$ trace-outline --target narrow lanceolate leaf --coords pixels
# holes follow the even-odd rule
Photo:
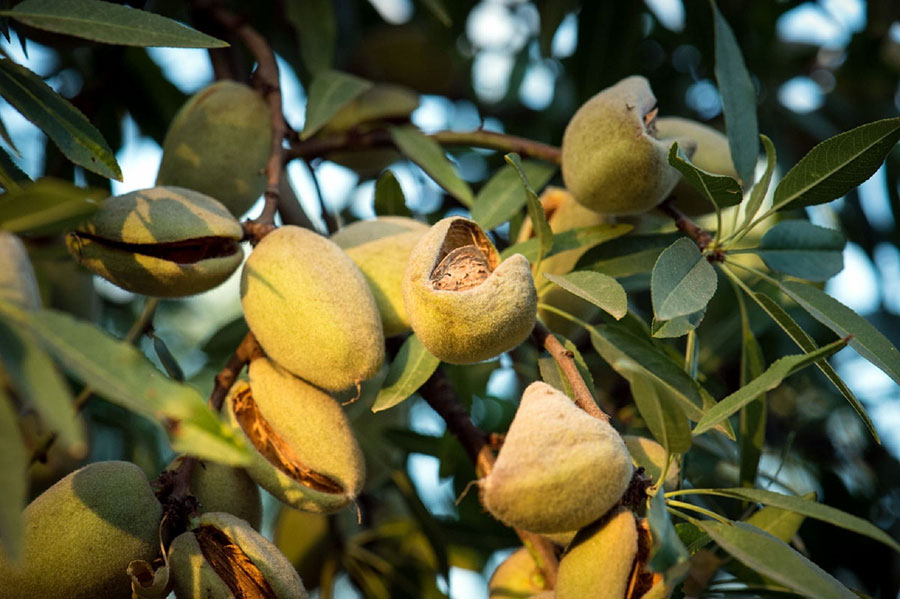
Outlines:
[[[678,239],[684,236],[680,233],[667,233],[648,235],[630,235],[623,237],[614,244],[607,244],[592,248],[580,257],[574,268],[576,270],[591,269],[618,278],[651,271],[662,251]],[[555,246],[560,243],[561,234],[556,236]]]
[[[24,183],[32,181],[15,163],[6,151],[0,150],[0,183],[5,191],[12,191],[16,190]]]
[[[147,333],[152,340],[156,355],[169,377],[174,380],[180,382],[184,382],[185,378],[182,370],[175,357],[171,352],[163,339],[153,333]]]
[[[526,204],[527,197],[518,174],[511,165],[503,165],[481,189],[476,196],[471,211],[471,217],[485,230],[493,229],[507,221]],[[533,189],[540,190],[547,184],[557,170],[556,166],[538,161],[522,161],[522,168]]]
[[[320,130],[341,108],[372,87],[372,83],[358,77],[345,73],[333,70],[326,70],[318,73],[313,77],[309,90],[304,128],[301,134],[301,139],[306,140]]]
[[[858,597],[829,574],[778,538],[745,522],[735,522],[725,523],[713,520],[703,520],[695,523],[703,530],[723,549],[749,568],[810,599],[854,599]]]
[[[233,465],[246,465],[250,457],[246,448],[206,405],[199,393],[190,386],[171,380],[153,366],[146,357],[130,344],[116,339],[89,323],[79,321],[66,314],[49,310],[41,310],[31,314],[28,323],[41,344],[74,376],[94,389],[98,395],[129,410],[160,422],[168,431],[174,450]]]
[[[679,537],[668,513],[664,496],[661,490],[656,495],[650,498],[647,516],[653,544],[648,565],[652,571],[664,573],[676,566],[684,562],[690,557],[687,549]]]
[[[878,541],[900,553],[900,544],[889,534],[866,520],[821,503],[816,502],[814,498],[810,499],[753,488],[724,488],[722,489],[691,489],[686,493],[713,495],[733,498],[760,503],[777,508],[787,510],[834,525]]]
[[[629,381],[633,398],[640,414],[655,439],[670,453],[683,453],[690,449],[692,442],[689,423],[684,411],[678,402],[667,389],[640,371],[636,369],[631,376],[624,377]]]
[[[775,191],[773,208],[777,210],[790,206],[794,208],[824,203],[839,198],[872,176],[900,137],[900,117],[872,122],[830,138],[817,145],[792,168],[780,182]]]
[[[21,156],[21,154],[10,135],[5,124],[1,118],[0,121],[0,137],[7,145],[17,156]]]
[[[761,179],[754,185],[744,208],[744,219],[740,229],[745,229],[753,220],[760,208],[768,192],[769,188],[776,164],[776,152],[773,144],[769,138],[764,135],[760,135],[761,140],[765,149],[767,163],[765,171]]]
[[[520,179],[525,192],[527,209],[531,221],[538,247],[538,254],[533,263],[536,272],[540,267],[541,260],[548,255],[554,244],[553,233],[547,220],[546,214],[540,202],[527,177],[518,154],[510,153],[505,156],[506,162],[515,169]]]
[[[543,258],[547,258],[562,252],[574,249],[591,248],[621,237],[630,232],[633,228],[632,224],[619,223],[617,224],[603,224],[567,230],[553,235],[553,245],[551,249]],[[521,254],[533,263],[537,260],[539,249],[538,239],[534,237],[506,248],[501,254],[501,258],[505,259],[514,254]]]
[[[677,142],[672,144],[668,157],[669,164],[678,170],[689,183],[717,209],[738,205],[742,200],[742,192],[740,184],[729,176],[712,174],[696,167],[680,153]]]
[[[760,460],[765,440],[767,413],[766,394],[761,394],[741,408],[739,419],[739,479],[742,486],[754,486],[756,479]],[[735,292],[741,317],[741,354],[739,382],[742,387],[762,375],[765,369],[765,360],[760,346],[751,328],[744,298],[740,290],[736,288]]]
[[[839,273],[843,268],[843,250],[846,238],[838,231],[818,226],[804,220],[788,220],[777,224],[765,233],[756,252],[770,269],[796,277],[812,281],[824,281]]]
[[[400,185],[392,171],[386,170],[376,181],[374,197],[374,210],[377,216],[400,216],[411,217],[412,213],[406,205],[405,196]]]
[[[80,111],[51,88],[39,77],[29,70],[7,59],[0,59],[0,95],[25,117],[51,138],[70,161],[91,171],[112,179],[121,180],[121,171],[111,150],[102,136]]]
[[[818,360],[828,357],[847,345],[847,339],[840,339],[811,353],[786,356],[775,361],[765,372],[737,391],[725,398],[707,411],[706,415],[698,423],[693,431],[694,435],[702,434],[723,421],[764,392],[771,390],[780,385],[783,379]]]
[[[22,513],[25,506],[28,492],[28,478],[29,454],[21,436],[17,423],[18,417],[11,399],[7,394],[4,387],[0,384],[0,487],[3,491],[0,495],[0,551],[14,561],[21,560],[25,528]]]
[[[411,334],[402,345],[390,367],[383,386],[377,396],[372,408],[372,412],[378,412],[392,407],[402,402],[418,390],[436,370],[441,361],[427,350],[415,334]]]
[[[660,254],[651,274],[651,296],[655,317],[660,320],[667,320],[680,316],[694,313],[704,308],[715,293],[717,284],[717,277],[714,269],[690,239],[682,238],[675,242]]]
[[[886,337],[865,319],[846,306],[817,288],[794,281],[785,281],[780,284],[781,289],[820,322],[842,337],[851,335],[850,346],[865,358],[885,372],[900,385],[900,352]]]
[[[627,312],[627,298],[625,290],[617,280],[601,273],[589,271],[577,271],[562,275],[555,275],[545,272],[543,276],[565,290],[601,308],[618,320],[625,316]]]
[[[5,194],[4,201],[0,203],[0,229],[16,233],[26,233],[34,235],[50,235],[63,232],[98,210],[103,200],[109,193],[105,190],[94,188],[80,188],[69,182],[47,177],[23,184],[17,189]]]
[[[471,207],[474,200],[472,192],[468,184],[460,178],[455,167],[447,157],[442,147],[435,141],[424,134],[415,127],[392,127],[391,132],[392,140],[397,147],[406,157],[424,170],[441,187],[467,207]]]
[[[715,42],[715,77],[721,97],[730,149],[735,167],[745,186],[752,185],[758,153],[758,127],[756,107],[756,91],[743,59],[741,51],[733,32],[713,1],[712,6],[714,20]]]
[[[796,534],[805,519],[804,515],[793,511],[770,506],[766,506],[750,515],[745,521],[787,543],[791,541]],[[811,492],[803,497],[804,500],[815,499],[815,493]]]
[[[0,11],[0,15],[7,16],[27,25],[43,30],[109,44],[150,47],[215,48],[228,47],[227,43],[162,16],[134,8],[100,0],[25,0],[10,10]]]
[[[284,5],[285,15],[297,32],[299,40],[300,53],[303,63],[310,72],[314,74],[330,69],[333,64],[336,33],[336,22],[333,3],[329,0],[303,0],[288,2]]]

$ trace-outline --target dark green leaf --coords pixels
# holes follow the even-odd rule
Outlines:
[[[777,224],[765,233],[756,252],[770,269],[793,276],[813,281],[825,281],[843,270],[843,257],[842,253],[845,243],[845,237],[838,231],[818,226],[804,220],[788,220]]]
[[[387,170],[379,176],[376,182],[374,197],[374,210],[377,216],[399,216],[412,217],[412,213],[406,205],[405,197],[401,187],[392,171]]]
[[[41,178],[34,182],[22,185],[19,190],[11,191],[0,198],[0,229],[16,233],[26,233],[34,235],[58,234],[67,230],[99,209],[103,199],[109,194],[105,190],[90,188],[80,188],[68,182],[51,178]]]
[[[786,356],[775,361],[765,372],[737,391],[728,396],[711,408],[697,424],[693,432],[694,435],[702,434],[728,418],[742,407],[757,398],[764,393],[775,388],[780,385],[783,379],[818,360],[828,357],[847,345],[847,339],[840,339],[811,353]]]
[[[517,171],[510,165],[503,165],[481,189],[476,196],[471,211],[471,217],[485,230],[493,229],[510,219],[527,201],[527,196]],[[523,161],[522,167],[528,180],[536,191],[542,189],[557,171],[556,166],[538,161]]]
[[[441,23],[445,27],[450,27],[452,24],[452,20],[449,13],[444,5],[443,0],[419,0],[419,2],[427,8]]]
[[[95,0],[25,0],[10,10],[0,11],[0,15],[9,16],[29,26],[56,33],[78,37],[102,43],[135,46],[151,46],[193,48],[216,48],[229,47],[227,43],[160,15],[113,3]]]
[[[717,277],[714,269],[707,259],[702,255],[693,241],[683,237],[674,243],[661,253],[653,269],[651,279],[651,295],[655,317],[660,320],[666,320],[694,313],[703,309],[716,292]]]
[[[739,417],[739,479],[742,485],[754,486],[765,439],[767,412],[766,395],[762,394],[743,407]],[[739,383],[742,387],[763,374],[765,367],[765,360],[760,346],[752,331],[744,299],[739,289],[735,289],[741,318],[741,329],[742,339]]]
[[[811,599],[856,599],[856,595],[850,591],[825,571],[776,537],[745,522],[724,523],[713,520],[703,520],[696,523],[723,549],[747,566],[761,574]]]
[[[745,229],[753,220],[764,200],[768,192],[771,181],[776,165],[776,152],[773,144],[769,138],[764,135],[760,135],[766,154],[766,159],[767,163],[765,171],[761,179],[754,185],[744,208],[744,219],[740,229]]]
[[[474,200],[472,192],[468,184],[459,177],[455,167],[447,157],[442,147],[435,141],[424,134],[415,127],[391,127],[391,134],[393,142],[406,157],[419,166],[436,182],[451,195],[467,207],[471,207]]]
[[[154,333],[147,333],[152,340],[155,352],[157,356],[169,377],[178,382],[184,382],[185,378],[181,368],[174,356],[168,348],[164,341]]]
[[[752,184],[758,155],[759,136],[756,107],[756,92],[735,36],[729,25],[713,1],[712,5],[715,36],[715,77],[722,101],[722,105],[732,158],[736,169],[744,185],[748,186]]]
[[[555,275],[545,272],[543,276],[565,290],[601,308],[618,320],[622,318],[627,312],[627,297],[625,291],[617,281],[605,274],[589,271],[577,271],[562,275]]]
[[[553,248],[543,257],[546,258],[562,252],[580,248],[587,248],[603,244],[627,234],[633,229],[633,225],[621,223],[622,224],[604,224],[568,230],[553,235]],[[505,259],[514,254],[523,254],[532,264],[536,261],[539,250],[538,238],[531,238],[507,248],[501,253],[501,257]]]
[[[392,362],[383,386],[377,396],[372,408],[373,412],[385,410],[398,404],[409,397],[425,383],[438,367],[440,360],[427,351],[415,334],[411,334],[405,341]]]
[[[0,63],[0,94],[27,119],[32,122],[48,136],[72,162],[102,176],[118,180],[122,179],[121,171],[113,153],[102,136],[80,111],[51,88],[39,77],[29,70],[5,58]]]
[[[654,318],[651,327],[652,336],[656,338],[674,338],[686,335],[695,329],[699,325],[706,313],[706,309],[704,308],[691,314],[679,316],[673,319],[661,321]]]
[[[7,394],[4,387],[0,384],[0,487],[3,491],[0,495],[0,548],[7,557],[15,561],[21,559],[25,529],[22,513],[25,506],[28,492],[28,476],[29,454],[21,436],[17,423],[18,418],[11,399]]]
[[[514,168],[521,180],[525,193],[528,213],[534,230],[538,248],[537,258],[532,262],[536,271],[540,268],[540,264],[552,249],[554,242],[553,233],[547,220],[545,212],[535,192],[529,182],[518,154],[510,153],[505,156],[506,162]]]
[[[866,124],[828,139],[817,145],[788,172],[777,186],[774,196],[773,210],[779,210],[789,205],[794,208],[824,203],[840,197],[872,176],[900,137],[900,118],[890,118]]]
[[[317,132],[344,106],[372,87],[372,83],[353,75],[333,70],[325,70],[315,74],[310,85],[307,104],[305,125],[300,138],[306,140]]]
[[[10,135],[5,124],[1,118],[0,121],[0,137],[13,151],[17,156],[21,156],[21,154]]]
[[[437,558],[439,573],[446,577],[449,576],[449,561],[447,547],[448,543],[438,522],[421,500],[408,474],[402,470],[394,470],[391,475],[391,479],[399,491],[403,499],[428,541]]]
[[[669,164],[678,170],[691,185],[717,209],[738,205],[743,198],[740,184],[730,176],[712,174],[696,167],[679,153],[677,141],[671,145],[668,157]]]
[[[653,572],[665,573],[671,569],[688,560],[689,556],[687,549],[679,537],[673,525],[667,510],[664,495],[661,491],[650,498],[647,513],[647,517],[653,543],[648,565]]]
[[[691,446],[692,441],[689,423],[684,411],[680,406],[677,400],[661,385],[656,382],[650,377],[639,371],[634,371],[631,376],[626,376],[630,384],[632,396],[641,415],[654,438],[670,453],[685,453]]]
[[[6,191],[14,191],[19,189],[21,184],[32,181],[15,163],[5,150],[0,150],[0,185]]]
[[[576,263],[574,270],[591,269],[618,278],[651,271],[661,252],[677,240],[684,237],[682,233],[667,233],[650,235],[629,235],[621,238],[614,244],[608,244],[588,250]],[[557,235],[555,245],[560,244],[560,236]]]
[[[332,68],[334,57],[335,42],[337,30],[333,3],[329,0],[294,0],[284,4],[285,15],[296,30],[299,38],[299,45],[301,57],[305,66],[313,75]]]

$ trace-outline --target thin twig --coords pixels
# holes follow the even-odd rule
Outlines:
[[[208,401],[210,408],[216,412],[220,411],[225,398],[245,365],[256,357],[263,355],[262,350],[252,332],[248,332],[224,367],[215,377],[215,384]]]
[[[673,198],[669,198],[657,207],[658,209],[669,216],[673,219],[676,227],[690,237],[696,244],[702,253],[713,243],[713,238],[711,234],[698,225],[686,215],[673,205]],[[711,262],[720,262],[724,260],[724,253],[718,250],[714,250],[708,255],[707,259]]]

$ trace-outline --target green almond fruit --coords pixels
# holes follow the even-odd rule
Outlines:
[[[387,216],[353,223],[332,234],[331,240],[344,250],[364,275],[374,298],[381,317],[385,337],[406,333],[411,330],[402,299],[402,279],[410,253],[420,239],[430,229],[427,225],[411,218]]]
[[[527,599],[544,590],[545,582],[543,575],[527,549],[523,547],[515,551],[499,565],[492,575],[488,583],[489,599]]]
[[[249,381],[237,381],[226,399],[226,412],[229,423],[255,451],[247,471],[255,481],[282,502],[301,510],[330,513],[342,509],[355,500],[365,482],[365,461],[346,414],[334,398],[317,388],[294,376],[266,357],[252,360],[249,370]]]
[[[247,521],[252,527],[258,530],[262,519],[262,504],[258,486],[244,469],[205,460],[198,460],[193,470],[190,482],[190,492],[198,500],[201,513],[212,512],[227,512]],[[173,470],[180,464],[183,458],[178,457],[166,469]]]
[[[268,105],[261,95],[246,85],[234,81],[222,80],[209,85],[192,96],[174,117],[163,143],[163,155],[155,185],[171,185],[189,188],[217,198],[236,217],[243,215],[265,191],[266,183],[265,169],[272,146],[271,116]]]
[[[42,303],[35,273],[22,241],[16,235],[0,230],[0,264],[4,265],[0,270],[0,300],[8,301],[20,308],[26,310],[35,310],[40,308]]]
[[[668,456],[664,447],[652,439],[633,435],[623,435],[623,440],[631,456],[634,467],[643,467],[646,473],[654,484],[658,482],[666,463]],[[668,467],[664,484],[665,490],[672,490],[678,488],[680,469],[676,459]]]
[[[646,78],[639,76],[630,76],[596,94],[578,109],[565,129],[561,149],[562,174],[566,187],[582,205],[601,214],[624,215],[646,212],[659,204],[667,197],[681,177],[680,173],[668,164],[668,153],[673,141],[678,141],[680,149],[689,156],[693,154],[694,144],[690,139],[658,140],[655,128],[656,99]]]
[[[419,241],[410,255],[404,275],[402,289],[404,304],[412,328],[429,352],[447,363],[468,364],[492,358],[519,345],[532,331],[536,316],[537,296],[528,260],[520,254],[513,255],[501,263],[499,254],[487,235],[474,221],[460,217],[450,217],[437,222]]]
[[[194,529],[177,536],[169,547],[169,561],[176,599],[231,599],[235,598],[286,599],[308,599],[308,594],[297,572],[275,546],[252,528],[247,522],[228,513],[210,512],[200,516]]]
[[[108,198],[92,217],[66,236],[67,247],[78,262],[96,274],[131,292],[158,297],[182,297],[202,292],[221,284],[237,269],[244,257],[239,242],[244,234],[240,224],[217,200],[198,192],[178,187],[155,187]]]
[[[142,470],[130,462],[109,461],[90,464],[64,477],[31,502],[24,511],[25,527],[24,556],[20,563],[9,563],[0,553],[0,584],[4,599],[31,599],[57,597],[69,599],[94,599],[102,597],[129,597],[131,586],[126,570],[132,560],[152,561],[159,552],[159,525],[162,518],[162,508]]]
[[[294,226],[283,226],[264,237],[251,254],[242,270],[241,291],[243,311],[249,327],[266,353],[290,372],[319,387],[334,392],[350,388],[373,376],[384,362],[384,335],[377,306],[365,278],[351,258],[332,241],[313,232]]]
[[[606,421],[589,415],[579,408],[563,393],[543,382],[536,382],[527,386],[491,473],[480,482],[483,504],[495,517],[509,526],[543,534],[572,531],[587,525],[603,515],[618,503],[631,481],[633,470],[631,459],[620,436]]]

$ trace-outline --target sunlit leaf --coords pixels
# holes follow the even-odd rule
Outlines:
[[[440,360],[431,354],[424,346],[415,334],[411,334],[404,342],[391,365],[383,386],[376,399],[371,411],[378,412],[393,407],[409,397],[428,380],[440,364]]]
[[[599,307],[617,319],[621,319],[627,312],[627,297],[624,289],[615,279],[601,273],[589,271],[576,271],[561,276],[543,272],[543,276],[565,290]]]
[[[512,153],[505,156],[506,162],[515,169],[520,179],[525,192],[527,209],[532,224],[538,249],[536,260],[532,261],[535,270],[539,269],[542,261],[550,252],[554,243],[554,236],[547,219],[546,214],[535,192],[530,183],[522,165],[521,158],[516,154]]]
[[[553,245],[551,249],[543,258],[547,258],[562,252],[580,248],[590,248],[624,236],[634,228],[631,224],[619,223],[621,224],[603,224],[567,230],[553,235]],[[524,255],[530,262],[534,263],[538,257],[539,246],[537,238],[534,237],[506,248],[501,254],[503,260],[516,253]]]
[[[660,320],[669,320],[679,316],[691,314],[703,309],[715,293],[717,285],[717,277],[714,269],[707,259],[702,255],[693,241],[683,237],[674,243],[661,253],[653,269],[651,277],[651,295],[655,317]]]
[[[485,230],[494,229],[509,219],[526,204],[527,196],[517,172],[511,165],[504,165],[488,180],[475,197],[470,216]],[[557,168],[553,165],[538,161],[523,161],[521,164],[528,181],[535,190],[541,190],[556,172]]]
[[[699,325],[706,313],[705,308],[696,312],[686,315],[679,316],[669,320],[659,320],[654,317],[651,327],[652,336],[656,338],[674,338],[686,335],[695,329]]]
[[[100,189],[78,187],[71,183],[57,179],[44,177],[32,183],[25,183],[17,190],[10,191],[0,199],[0,229],[16,233],[26,233],[34,235],[46,235],[64,232],[99,209],[108,192]]]
[[[455,167],[447,157],[442,147],[415,127],[408,126],[391,128],[392,141],[406,157],[420,167],[436,182],[451,195],[468,207],[472,206],[474,199],[472,192],[468,184],[460,178]]]
[[[412,213],[407,206],[404,194],[400,185],[392,171],[387,170],[378,177],[375,185],[374,202],[374,209],[377,216],[400,216],[411,217]]]
[[[325,70],[315,74],[310,85],[306,111],[306,117],[304,128],[301,133],[301,139],[306,140],[317,132],[344,106],[372,87],[372,83],[350,74],[332,70]]]
[[[760,135],[766,154],[766,168],[762,177],[753,187],[744,207],[744,219],[740,229],[745,229],[753,220],[760,208],[768,192],[773,174],[776,166],[776,152],[773,144],[769,138],[764,135]]]
[[[689,183],[705,198],[718,209],[738,205],[743,198],[740,184],[730,176],[713,174],[705,171],[695,166],[680,153],[677,142],[672,144],[668,157],[669,164],[678,170]]]

